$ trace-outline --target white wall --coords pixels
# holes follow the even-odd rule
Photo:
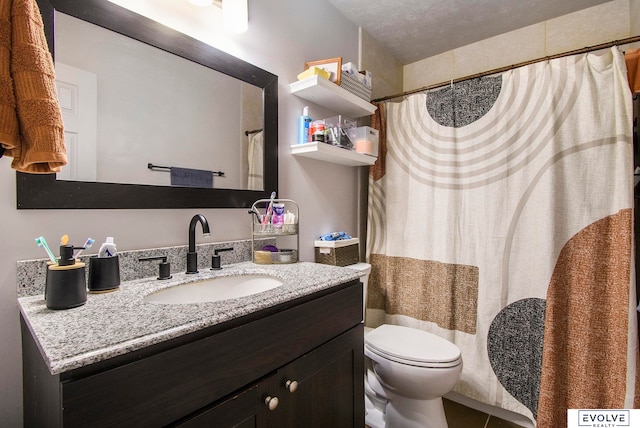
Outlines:
[[[296,119],[308,103],[290,94],[289,85],[303,69],[305,61],[341,56],[347,61],[358,61],[358,28],[336,11],[328,2],[288,0],[249,0],[249,30],[243,34],[231,36],[226,33],[213,34],[210,23],[194,18],[191,27],[228,52],[279,76],[279,196],[294,199],[300,204],[301,260],[313,261],[313,240],[320,234],[335,230],[356,231],[357,169],[291,156],[289,146],[296,141]],[[82,243],[89,235],[101,242],[107,235],[115,237],[118,248],[123,250],[187,244],[188,221],[196,213],[204,213],[212,227],[211,238],[196,237],[199,243],[249,238],[250,220],[244,209],[120,210],[16,210],[15,172],[10,168],[11,158],[1,158],[0,163],[0,216],[3,244],[0,248],[0,389],[0,418],[2,426],[20,426],[22,421],[21,345],[18,310],[16,300],[16,260],[45,258],[45,253],[35,245],[34,238],[42,234],[55,245],[61,235],[68,234],[74,243]],[[310,105],[310,116],[317,118],[332,116],[332,112]],[[324,24],[331,31],[320,31]]]

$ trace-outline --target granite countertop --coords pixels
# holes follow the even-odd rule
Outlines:
[[[123,282],[118,291],[102,294],[89,294],[86,304],[77,308],[58,311],[47,309],[43,295],[19,298],[18,302],[22,314],[40,349],[42,355],[50,371],[54,375],[104,360],[212,326],[359,278],[364,273],[352,269],[320,264],[302,262],[293,264],[265,265],[244,262],[225,266],[220,271],[202,270],[197,274],[173,273],[172,279],[160,281],[153,278],[148,278]],[[283,286],[250,296],[216,302],[191,304],[160,304],[148,303],[143,300],[145,296],[161,289],[181,284],[216,277],[244,274],[259,274],[275,276],[284,282]]]

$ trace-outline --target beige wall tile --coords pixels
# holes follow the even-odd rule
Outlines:
[[[640,1],[634,0],[629,0],[629,5],[630,27],[630,32],[629,36],[633,36],[640,35]]]
[[[630,9],[629,0],[616,0],[556,18],[547,21],[546,44],[547,56],[615,40],[631,36],[630,31]],[[639,0],[630,0],[636,4]]]
[[[526,61],[530,59],[544,56],[544,22],[490,38],[404,66],[404,90],[406,91],[444,82],[453,78],[458,78]]]
[[[443,82],[449,80],[453,77],[453,51],[450,51],[404,66],[404,91],[408,91]]]
[[[540,23],[480,41],[454,50],[454,79],[523,62],[531,59],[545,56],[544,41],[545,28],[544,23]]]
[[[519,63],[636,35],[640,35],[640,0],[614,0],[600,5],[487,39],[404,66],[404,91],[444,82],[453,78],[459,78]],[[640,43],[633,45],[638,48]]]
[[[365,31],[361,29],[360,33],[361,51],[361,62],[359,66],[361,70],[369,70],[372,74],[372,98],[374,99],[402,92],[403,83],[403,69],[401,64],[383,47]]]

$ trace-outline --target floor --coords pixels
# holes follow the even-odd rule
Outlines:
[[[494,416],[490,416],[482,412],[467,407],[449,400],[443,399],[446,417],[450,428],[519,428],[519,426],[504,420],[498,418]]]

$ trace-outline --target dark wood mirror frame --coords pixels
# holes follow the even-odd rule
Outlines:
[[[264,191],[195,188],[56,180],[55,174],[36,175],[17,172],[17,209],[144,209],[179,208],[248,208],[255,200],[269,197],[272,191],[278,191],[278,100],[277,95],[278,87],[277,76],[188,36],[105,0],[37,0],[42,14],[48,43],[54,58],[54,11],[58,11],[138,40],[259,87],[263,89],[264,175]]]

